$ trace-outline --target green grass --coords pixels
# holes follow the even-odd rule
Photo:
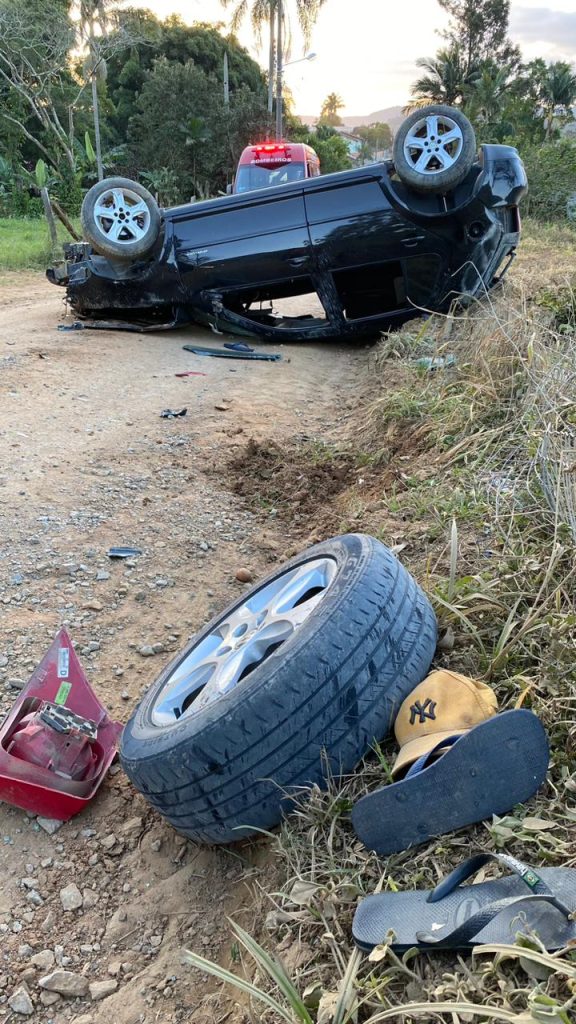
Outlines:
[[[51,248],[48,229],[45,219],[0,218],[0,272],[8,270],[37,269],[44,269],[51,259]],[[58,237],[60,242],[71,241],[70,237],[62,225],[58,224]]]
[[[337,441],[348,457],[371,465],[361,490],[354,471],[337,493],[337,515],[349,515],[348,529],[400,541],[401,559],[425,587],[438,615],[441,641],[435,663],[489,682],[497,692],[502,710],[523,707],[538,713],[550,737],[551,761],[548,782],[526,806],[519,805],[508,814],[381,860],[357,841],[350,820],[350,809],[362,796],[389,781],[395,742],[385,738],[347,778],[329,778],[326,790],[301,793],[272,843],[275,857],[273,884],[257,882],[262,902],[250,908],[250,921],[266,920],[258,935],[269,953],[253,942],[249,952],[257,966],[229,957],[237,979],[222,965],[211,965],[196,954],[190,964],[241,988],[259,1002],[279,1001],[275,1017],[261,1013],[259,1019],[300,1022],[308,1009],[317,1024],[409,1024],[458,1021],[571,1024],[576,1006],[576,949],[549,956],[536,936],[510,937],[508,945],[484,947],[473,955],[398,955],[384,943],[364,958],[352,944],[352,918],[359,899],[373,892],[431,888],[473,849],[504,851],[535,865],[564,866],[573,862],[573,794],[576,705],[576,497],[573,462],[576,410],[573,317],[564,318],[568,331],[557,329],[573,272],[573,230],[546,225],[537,229],[520,254],[517,275],[488,301],[449,317],[434,317],[386,336],[371,358],[372,375],[348,432]],[[276,475],[274,505],[299,518],[302,510],[290,504],[295,478]],[[414,359],[451,354],[456,358],[452,368],[421,375]],[[331,493],[323,493],[319,540],[331,526]],[[327,456],[326,448],[315,443],[316,468]]]

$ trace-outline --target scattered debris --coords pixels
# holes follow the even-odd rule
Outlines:
[[[197,355],[218,357],[230,359],[244,359],[266,361],[278,361],[282,360],[282,354],[266,353],[259,353],[254,351],[236,350],[233,351],[188,344],[183,346],[184,350],[189,351]]]
[[[134,547],[122,546],[118,546],[116,547],[111,547],[107,553],[109,558],[114,559],[123,559],[135,557],[142,554],[142,550]]]
[[[421,357],[414,360],[414,364],[418,369],[422,369],[431,372],[441,369],[445,369],[450,368],[456,365],[456,357],[452,354],[447,354],[446,356],[434,357]]]
[[[207,376],[207,374],[203,372],[199,371],[186,371],[180,372],[174,375],[179,378],[184,378],[190,376]]]
[[[173,418],[182,417],[187,414],[187,408],[185,407],[180,410],[176,411],[169,409],[164,409],[160,414],[160,418]]]
[[[239,568],[235,575],[235,579],[240,582],[245,583],[249,583],[253,581],[253,576],[251,572],[245,568]]]
[[[224,348],[235,351],[251,353],[255,351],[247,344],[243,342],[224,342]]]
[[[21,692],[0,729],[0,799],[51,821],[66,820],[83,809],[94,796],[113,760],[122,725],[111,719],[91,688],[65,630],[60,630],[48,651]],[[53,825],[42,825],[48,833]],[[43,903],[39,895],[36,904]]]
[[[83,330],[85,326],[81,321],[75,321],[71,324],[60,324],[57,326],[57,330],[63,332],[67,332],[74,331]]]

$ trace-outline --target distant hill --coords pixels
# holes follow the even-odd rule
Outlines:
[[[396,131],[403,119],[402,109],[400,106],[385,108],[366,115],[342,116],[343,125],[350,128],[367,125],[377,122],[383,122],[388,124],[394,133]],[[303,123],[310,126],[316,123],[318,119],[318,115],[297,115]]]

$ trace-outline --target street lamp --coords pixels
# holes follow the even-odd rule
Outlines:
[[[293,64],[312,60],[316,58],[317,54],[315,52],[311,52],[303,57],[289,62],[285,62],[283,66],[284,68]]]

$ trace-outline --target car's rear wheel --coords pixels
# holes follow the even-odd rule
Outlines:
[[[86,194],[81,209],[81,221],[84,235],[96,252],[108,257],[130,260],[144,256],[152,248],[158,237],[161,221],[159,208],[154,198],[147,189],[137,182],[117,177],[104,179],[93,186]]]
[[[405,184],[420,192],[445,192],[455,187],[466,177],[476,158],[476,141],[473,127],[461,111],[445,105],[431,105],[415,111],[403,122],[394,140],[393,157],[396,173]]]
[[[436,621],[431,605],[417,583],[384,545],[370,536],[345,535],[310,548],[258,584],[203,629],[157,679],[125,727],[121,745],[121,763],[135,786],[179,832],[196,841],[226,843],[277,824],[293,793],[311,785],[322,785],[330,774],[350,772],[373,741],[388,733],[401,702],[426,674],[436,646]]]

